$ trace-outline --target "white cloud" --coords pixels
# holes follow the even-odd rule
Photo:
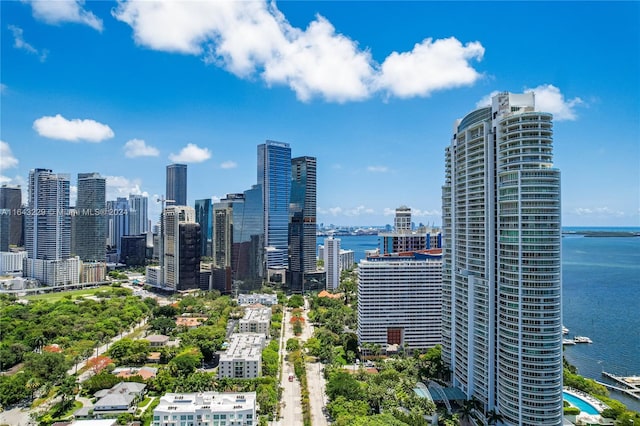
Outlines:
[[[441,216],[441,211],[436,209],[430,210],[424,210],[412,208],[411,211],[412,218],[419,217]],[[385,208],[383,212],[383,216],[395,216],[396,210],[391,208]]]
[[[137,178],[133,179],[130,179],[123,176],[105,176],[106,180],[106,200],[114,200],[118,197],[127,197],[131,194],[138,195],[149,196],[147,192],[141,190],[141,180]],[[151,201],[155,201],[154,197]]]
[[[434,91],[472,84],[481,76],[470,64],[470,60],[481,60],[485,50],[478,41],[464,44],[454,38],[437,40],[427,39],[416,45],[411,52],[391,54],[381,65],[374,61],[368,49],[360,47],[356,41],[336,32],[335,27],[325,18],[319,15],[304,29],[292,26],[278,9],[275,3],[266,1],[194,2],[123,0],[113,12],[114,17],[132,27],[134,40],[137,44],[156,50],[201,56],[205,63],[217,65],[242,78],[260,77],[268,84],[288,85],[300,100],[307,101],[316,97],[335,102],[363,100],[377,92],[400,97],[427,96]]]
[[[0,140],[0,172],[4,170],[17,167],[19,161],[12,152],[10,145],[6,142]]]
[[[68,120],[59,114],[55,116],[44,116],[34,121],[33,127],[39,135],[44,137],[75,142],[84,141],[98,143],[110,138],[114,137],[114,133],[109,126],[90,119],[74,119]]]
[[[318,208],[318,214],[328,214],[332,216],[343,216],[352,217],[365,215],[370,214],[374,214],[376,210],[361,205],[356,207],[351,208],[333,207],[326,209]]]
[[[237,167],[237,163],[233,161],[226,161],[222,163],[221,162],[220,167],[223,169],[233,169]]]
[[[12,31],[14,39],[14,46],[15,48],[24,50],[38,57],[41,62],[43,62],[47,59],[48,51],[45,49],[39,50],[34,47],[29,43],[24,40],[23,32],[22,28],[18,27],[14,25],[9,25],[8,28]]]
[[[2,83],[0,83],[0,94],[5,94],[7,92],[8,88],[8,86],[6,84]]]
[[[368,166],[367,169],[367,171],[375,173],[384,173],[388,171],[388,167],[384,166]]]
[[[129,140],[124,146],[125,154],[126,158],[134,158],[146,156],[159,156],[159,150],[153,146],[147,145],[144,140],[136,139]]]
[[[190,143],[181,149],[181,151],[177,154],[170,153],[169,157],[170,161],[177,163],[199,163],[208,160],[211,156],[211,151],[207,148],[201,148],[194,144]]]
[[[452,38],[435,40],[428,38],[415,45],[413,51],[400,53],[394,52],[386,58],[381,67],[382,72],[378,80],[379,87],[396,96],[403,98],[417,96],[429,96],[433,91],[473,84],[481,76],[469,63],[472,59],[481,60],[484,54],[484,47],[478,42],[473,42],[463,45],[458,39]]]
[[[86,25],[99,31],[103,31],[103,21],[91,12],[84,9],[85,0],[27,0],[31,5],[34,18],[50,24],[58,24],[68,22]]]
[[[574,210],[577,215],[582,216],[593,216],[606,217],[608,216],[621,217],[626,214],[622,211],[614,210],[610,208],[605,206],[606,207],[586,208],[577,208]]]
[[[540,111],[549,112],[553,114],[556,121],[570,120],[574,120],[578,117],[575,111],[575,107],[584,103],[582,99],[578,97],[571,99],[565,99],[565,97],[560,91],[560,89],[550,84],[544,84],[532,89],[525,89],[525,92],[534,92],[535,96],[536,109]]]
[[[536,109],[538,111],[548,112],[553,114],[556,121],[571,120],[577,119],[577,115],[575,111],[575,107],[585,103],[579,96],[572,99],[565,99],[565,96],[561,93],[560,89],[550,84],[542,84],[533,89],[525,88],[523,92],[534,92]],[[476,107],[480,108],[491,105],[491,98],[501,92],[493,91],[477,102]]]

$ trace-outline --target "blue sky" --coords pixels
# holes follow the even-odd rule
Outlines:
[[[378,225],[393,223],[393,210],[402,204],[412,207],[415,222],[440,224],[445,147],[450,143],[454,121],[477,107],[491,92],[535,90],[539,109],[555,113],[554,142],[555,166],[562,170],[563,225],[640,226],[640,2],[281,2],[19,1],[1,1],[1,125],[0,182],[25,185],[29,170],[40,166],[71,175],[74,188],[77,173],[97,171],[107,177],[108,198],[143,192],[154,198],[165,191],[165,166],[174,161],[188,163],[188,201],[244,191],[256,182],[256,146],[268,139],[289,142],[294,156],[310,155],[318,158],[318,221],[325,224]],[[159,205],[150,202],[152,215],[159,213]]]

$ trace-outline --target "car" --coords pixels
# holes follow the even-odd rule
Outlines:
[[[292,374],[291,373],[288,377],[288,381],[291,382],[293,382],[294,378],[294,375]]]

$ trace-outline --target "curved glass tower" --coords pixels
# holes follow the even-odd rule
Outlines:
[[[552,114],[535,111],[534,94],[501,93],[492,98],[492,105],[472,112],[457,123],[451,144],[446,150],[446,174],[443,189],[443,356],[452,373],[453,384],[481,403],[483,411],[497,410],[508,425],[557,425],[562,423],[562,358],[560,172],[552,166]]]

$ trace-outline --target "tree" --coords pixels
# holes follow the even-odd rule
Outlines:
[[[355,400],[364,399],[364,393],[360,383],[347,372],[340,370],[338,370],[332,373],[326,386],[326,393],[332,401],[341,396],[351,400]]]
[[[194,348],[194,349],[189,350],[182,353],[173,358],[170,362],[169,365],[170,370],[174,372],[179,376],[186,377],[194,371],[200,366],[202,359],[202,355],[199,350]]]
[[[171,333],[176,327],[176,322],[171,318],[162,316],[153,319],[149,322],[149,326],[150,330],[154,330],[161,334],[167,335]]]
[[[486,415],[487,424],[490,425],[496,425],[503,420],[503,416],[498,412],[497,411],[492,409],[487,412]]]
[[[300,343],[298,339],[294,338],[289,338],[286,343],[286,347],[287,351],[292,351],[300,349]]]
[[[289,299],[287,303],[287,306],[293,308],[299,308],[303,306],[304,306],[304,299],[302,295],[298,294],[293,294]]]
[[[65,375],[70,366],[62,353],[48,352],[44,352],[40,354],[36,353],[30,353],[25,356],[25,364],[24,369],[35,377],[47,382],[58,383]]]
[[[60,407],[60,412],[63,413],[70,407],[74,398],[76,386],[76,380],[75,376],[66,376],[58,389],[58,394],[61,398]]]

